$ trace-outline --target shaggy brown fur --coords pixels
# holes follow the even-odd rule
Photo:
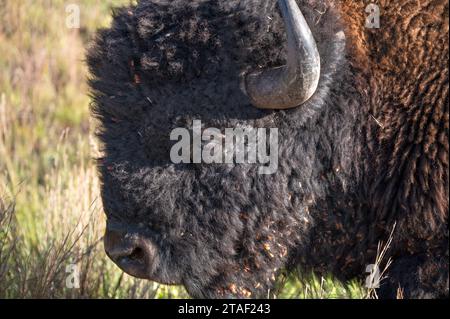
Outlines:
[[[369,123],[367,131],[367,143],[370,151],[367,166],[371,170],[370,203],[375,224],[379,231],[387,232],[396,221],[398,229],[394,249],[398,254],[420,255],[420,277],[430,290],[437,278],[443,278],[443,288],[448,274],[448,244],[441,245],[448,239],[448,192],[449,186],[448,145],[449,125],[448,93],[449,87],[448,60],[449,56],[448,35],[449,27],[448,0],[416,1],[379,1],[382,28],[369,30],[361,28],[362,15],[364,3],[360,2],[343,3],[341,8],[351,40],[353,64],[360,72],[359,91],[365,92],[369,107],[368,113],[375,123]],[[435,262],[441,261],[447,264],[447,269],[436,267]],[[392,277],[391,285],[400,285]],[[398,276],[411,276],[407,272]]]

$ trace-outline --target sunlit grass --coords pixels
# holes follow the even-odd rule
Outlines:
[[[111,4],[118,5],[131,2],[127,0],[86,0],[70,1],[81,6],[81,29],[68,29],[65,24],[66,16],[65,10],[66,0],[0,0],[0,297],[11,298],[178,298],[187,296],[183,288],[175,287],[165,287],[132,278],[124,274],[107,259],[103,251],[101,240],[104,222],[99,194],[99,187],[93,159],[97,154],[90,123],[88,90],[86,84],[87,70],[83,62],[86,47],[95,30],[109,24]],[[312,279],[310,284],[301,284],[294,280],[289,280],[279,295],[280,298],[293,298],[360,297],[364,295],[357,286],[345,287],[331,280]],[[76,264],[80,272],[80,289],[69,289],[66,285],[66,266]]]

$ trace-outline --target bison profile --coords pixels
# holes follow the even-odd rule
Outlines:
[[[395,298],[400,290],[405,298],[438,298],[448,296],[449,255],[448,240],[449,151],[448,70],[448,0],[414,1],[378,1],[380,28],[368,26],[367,1],[291,0],[263,0],[191,1],[140,0],[137,5],[115,9],[112,27],[100,31],[88,53],[93,101],[92,112],[99,122],[98,134],[105,156],[98,160],[106,222],[105,247],[108,256],[122,269],[132,275],[166,284],[182,284],[193,297],[204,298],[236,297],[251,298],[265,297],[274,286],[280,272],[297,270],[301,273],[332,274],[339,279],[366,278],[367,267],[375,263],[379,243],[391,240],[387,255],[393,260],[378,291],[380,298]],[[246,127],[278,129],[278,170],[273,174],[258,174],[258,165],[247,163],[174,163],[169,156],[174,142],[169,137],[175,128],[191,129],[195,120],[218,129]]]

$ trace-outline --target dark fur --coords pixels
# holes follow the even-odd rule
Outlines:
[[[106,154],[99,162],[105,211],[109,219],[142,228],[159,249],[153,279],[167,283],[182,283],[194,297],[264,297],[274,286],[276,277],[283,269],[331,273],[340,279],[365,278],[365,265],[374,264],[378,242],[387,240],[396,223],[392,244],[387,253],[394,261],[380,290],[381,297],[395,297],[400,286],[405,297],[448,297],[448,65],[448,5],[447,1],[431,0],[418,9],[415,1],[382,2],[382,28],[371,30],[364,28],[365,2],[299,1],[319,46],[323,65],[320,87],[312,99],[297,109],[274,112],[254,109],[239,87],[241,72],[284,64],[284,27],[274,0],[177,1],[140,1],[137,6],[115,10],[113,26],[100,32],[87,57],[92,75],[93,112],[100,121],[99,136]],[[170,162],[170,131],[177,127],[188,127],[198,118],[208,127],[278,127],[280,131],[280,160],[278,173],[272,175],[257,175],[258,165],[175,165]]]

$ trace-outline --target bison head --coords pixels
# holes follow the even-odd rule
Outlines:
[[[99,121],[98,135],[105,155],[99,161],[104,208],[107,218],[105,249],[110,258],[122,269],[132,275],[167,284],[183,284],[191,295],[198,297],[250,297],[267,296],[279,272],[296,262],[299,247],[308,241],[308,233],[314,222],[311,211],[331,186],[337,191],[352,188],[347,176],[356,174],[350,157],[358,137],[353,128],[358,97],[353,88],[353,79],[345,58],[345,36],[338,11],[326,1],[271,0],[267,1],[142,1],[135,6],[115,10],[112,28],[100,31],[88,55],[93,96],[93,113]],[[169,137],[176,128],[192,129],[193,121],[201,121],[205,128],[213,127],[223,131],[227,128],[278,128],[278,170],[272,174],[259,174],[259,163],[174,163],[169,156],[174,143]],[[335,92],[350,92],[346,97]],[[333,144],[338,137],[343,143]]]

